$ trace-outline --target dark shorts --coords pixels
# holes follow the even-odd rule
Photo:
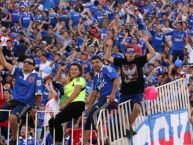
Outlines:
[[[132,93],[134,94],[125,95],[121,95],[120,99],[120,103],[122,103],[126,101],[131,100],[131,105],[135,104],[136,103],[141,104],[142,100],[143,102],[144,94],[142,93]]]
[[[91,130],[91,126],[92,124],[92,128],[95,129],[97,128],[95,128],[98,118],[98,116],[100,112],[102,109],[106,109],[110,110],[118,108],[117,107],[118,103],[114,102],[115,103],[107,103],[107,101],[105,100],[101,100],[103,101],[99,101],[92,106],[91,111],[90,111],[86,122],[85,129],[86,130]]]
[[[27,112],[31,110],[31,106],[28,105],[17,100],[10,100],[10,101],[0,108],[0,110],[2,109],[5,110],[11,110],[10,113],[11,114],[15,115],[17,117],[18,121],[25,116]],[[0,122],[7,120],[9,116],[9,112],[8,111],[0,111],[0,118]]]

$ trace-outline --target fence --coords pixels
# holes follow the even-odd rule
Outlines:
[[[189,96],[188,89],[186,86],[184,79],[180,79],[164,85],[157,88],[158,89],[159,95],[156,100],[150,101],[144,101],[142,102],[140,114],[135,122],[134,129],[140,126],[144,121],[147,117],[149,115],[155,114],[160,112],[164,112],[177,111],[183,109],[189,109]],[[114,145],[127,145],[131,144],[129,140],[125,137],[124,137],[126,133],[126,129],[129,129],[129,116],[131,112],[131,105],[130,100],[118,105],[118,109],[109,111],[104,109],[100,111],[98,118],[96,127],[97,131],[97,141],[98,145],[103,145],[107,144]],[[70,138],[69,142],[66,142],[65,136],[62,143],[66,145],[70,142],[72,142],[69,144],[74,145],[79,144],[83,145],[83,135],[84,119],[83,115],[80,127],[77,131],[74,127],[74,120],[72,120],[71,125],[71,132],[67,138]],[[50,113],[43,111],[38,111],[35,116],[35,132],[34,137],[35,141],[35,145],[38,144],[46,145],[48,143],[46,140],[46,134],[48,130],[47,127],[43,127],[44,133],[43,139],[40,139],[38,123],[39,119],[39,113]],[[95,133],[94,131],[91,131],[90,140],[90,144],[92,144],[93,137]],[[26,136],[28,136],[28,128],[26,126]],[[28,126],[28,115],[27,114],[26,125]],[[10,128],[8,123],[8,141],[9,139],[9,128]],[[51,141],[53,145],[55,145],[55,141]],[[27,145],[27,138],[25,138],[25,142]],[[18,138],[19,136],[19,130],[18,132]],[[16,141],[19,142],[19,139]],[[5,110],[0,110],[3,111]]]
[[[159,93],[158,98],[152,101],[147,101],[147,100],[142,102],[140,114],[136,120],[135,123],[134,128],[136,128],[140,126],[144,121],[147,117],[149,115],[158,114],[156,113],[162,112],[179,111],[177,110],[187,109],[190,113],[189,100],[189,94],[188,89],[186,86],[185,81],[184,79],[181,79],[174,81],[164,85],[157,88]],[[129,140],[124,137],[126,131],[129,127],[129,114],[131,113],[131,109],[130,100],[119,105],[118,110],[114,110],[110,112],[107,110],[101,110],[99,116],[97,125],[99,129],[98,130],[98,135],[99,135],[98,139],[98,143],[104,145],[106,140],[108,140],[109,144],[114,145],[127,145],[131,144]],[[105,131],[104,128],[108,128]]]

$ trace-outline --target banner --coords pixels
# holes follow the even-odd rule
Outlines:
[[[149,116],[144,122],[137,130],[137,135],[133,137],[132,144],[135,145],[183,145],[192,144],[191,141],[190,129],[189,122],[188,111],[186,110],[181,110],[181,111],[162,113],[154,115]]]

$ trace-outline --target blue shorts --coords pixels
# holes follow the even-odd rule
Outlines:
[[[132,93],[134,94],[122,95],[121,95],[120,99],[120,103],[122,103],[126,101],[131,100],[131,105],[135,104],[136,103],[141,104],[141,103],[143,100],[144,94],[142,93]]]
[[[19,121],[27,112],[31,110],[31,106],[28,105],[17,100],[11,100],[2,107],[0,109],[9,110],[11,110],[10,114],[12,114],[16,116],[18,120]],[[0,111],[0,122],[7,120],[9,116],[9,112],[7,111]]]

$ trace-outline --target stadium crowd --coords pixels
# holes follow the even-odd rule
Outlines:
[[[122,101],[121,97],[124,93],[124,97],[132,93],[138,93],[132,96],[133,103],[139,103],[143,100],[143,96],[139,99],[139,93],[143,93],[144,87],[153,86],[159,86],[180,78],[185,78],[190,91],[190,101],[193,106],[193,0],[0,0],[0,42],[1,46],[0,57],[0,73],[1,89],[0,108],[8,109],[12,109],[10,120],[11,125],[20,125],[20,130],[19,145],[25,144],[25,120],[21,119],[25,116],[26,112],[30,111],[29,120],[29,136],[27,140],[29,145],[34,144],[34,112],[38,110],[50,112],[48,113],[38,113],[38,145],[44,139],[44,134],[48,134],[46,139],[48,145],[52,140],[52,131],[54,126],[59,131],[55,141],[61,142],[61,125],[63,122],[67,131],[70,128],[68,123],[72,118],[76,117],[75,127],[79,129],[81,118],[78,118],[84,110],[87,117],[86,125],[86,130],[90,129],[89,125],[98,118],[92,117],[98,106],[104,105],[108,99],[108,105],[112,108]],[[0,145],[7,141],[7,128],[8,124],[6,118],[0,117],[1,134]],[[126,83],[140,82],[142,84],[137,87],[135,83],[130,85],[130,90],[125,95],[122,86]],[[136,65],[126,65],[122,60],[127,59],[131,55],[138,59],[133,58]],[[12,135],[10,145],[15,144],[16,129],[11,127]],[[136,135],[131,126],[132,135]],[[133,108],[137,112],[138,112],[134,104]],[[4,113],[6,117],[5,112],[1,111],[0,116]],[[97,104],[93,105],[96,98]],[[138,100],[134,98],[138,94]],[[135,117],[130,123],[135,121]],[[118,78],[122,78],[121,82]],[[46,130],[41,128],[46,127]],[[52,117],[56,115],[55,119]],[[103,77],[103,83],[101,77]]]

